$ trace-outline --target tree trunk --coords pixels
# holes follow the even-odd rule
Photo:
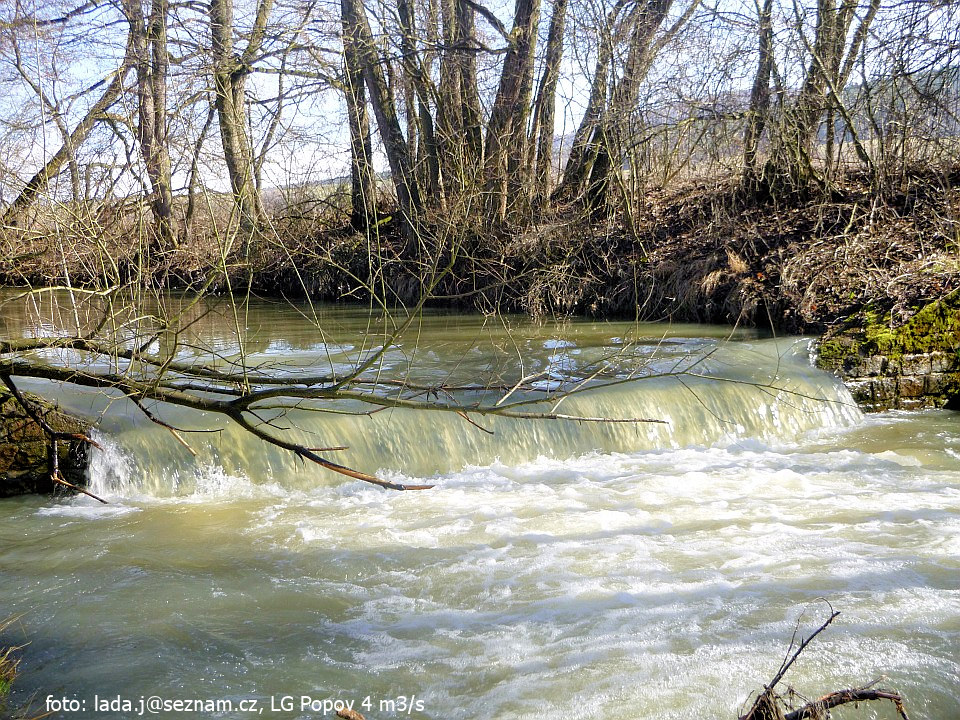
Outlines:
[[[529,110],[529,94],[532,87],[533,63],[537,24],[539,18],[540,0],[516,0],[514,23],[510,36],[510,46],[505,58],[498,91],[493,107],[487,130],[484,158],[484,172],[488,220],[495,223],[504,221],[510,205],[508,198],[508,180],[511,161],[523,155],[524,144],[527,138],[526,127]]]
[[[477,71],[476,54],[477,43],[475,35],[475,10],[464,0],[456,0],[457,20],[456,25],[456,44],[460,50],[457,55],[460,75],[460,88],[462,99],[463,129],[465,142],[466,158],[469,169],[478,167],[483,157],[482,106],[480,100]]]
[[[364,230],[375,219],[376,205],[376,179],[372,161],[372,144],[362,66],[358,56],[353,29],[342,17],[345,77],[344,91],[346,102],[350,132],[351,162],[351,225],[357,230]]]
[[[803,85],[792,108],[788,112],[780,136],[775,144],[775,151],[768,165],[770,176],[791,190],[801,190],[814,181],[822,185],[826,183],[819,175],[814,163],[814,147],[825,112],[832,108],[846,116],[841,95],[852,67],[853,59],[864,41],[868,29],[879,6],[876,0],[872,0],[869,9],[853,37],[848,51],[846,42],[858,3],[841,0],[839,7],[836,0],[817,0],[817,21],[813,46],[808,46],[811,56]],[[860,158],[870,167],[870,158],[857,139],[855,143]]]
[[[209,7],[213,64],[214,96],[225,162],[240,223],[249,228],[260,226],[266,217],[261,197],[256,187],[253,170],[253,152],[247,129],[247,111],[245,93],[246,79],[251,71],[250,64],[261,46],[273,0],[260,0],[252,34],[242,55],[236,55],[234,48],[233,0],[211,0]]]
[[[478,46],[474,34],[474,10],[465,0],[441,0],[440,10],[443,29],[443,51],[440,58],[440,79],[437,105],[437,152],[441,166],[441,173],[446,194],[452,196],[460,194],[474,183],[482,156],[482,113],[479,95],[475,54]]]
[[[154,218],[157,244],[163,249],[176,245],[173,223],[173,203],[166,106],[168,69],[169,65],[166,28],[169,9],[168,0],[153,0],[149,17],[144,19],[140,0],[125,0],[124,9],[134,40],[135,68],[137,83],[137,138],[151,188],[150,204]]]
[[[183,227],[184,238],[188,237],[192,227],[197,205],[197,187],[200,169],[200,156],[208,133],[216,114],[214,103],[209,103],[205,119],[195,142],[194,142],[190,168],[188,176],[187,195],[187,203]]]
[[[750,108],[744,138],[744,183],[753,185],[756,181],[757,175],[756,158],[761,137],[768,117],[770,102],[770,78],[774,59],[773,52],[772,14],[773,0],[765,0],[759,20],[759,59],[757,72],[751,93]]]
[[[531,146],[535,155],[531,163],[534,167],[533,196],[537,202],[541,202],[548,196],[552,164],[556,99],[556,93],[563,50],[563,40],[567,0],[555,0],[549,29],[543,73],[537,95],[534,111],[533,129],[531,133]]]
[[[426,77],[416,45],[416,28],[413,10],[408,0],[398,0],[398,12],[401,24],[401,48],[404,60],[404,68],[407,81],[407,93],[408,113],[415,118],[414,130],[419,134],[420,140],[417,152],[411,151],[422,163],[418,161],[418,166],[425,166],[423,186],[427,195],[438,200],[442,199],[438,147],[430,105]],[[413,136],[413,132],[408,132],[408,144]]]
[[[413,171],[408,147],[402,132],[393,95],[390,91],[363,6],[359,0],[341,0],[342,21],[348,35],[355,38],[357,52],[383,142],[396,191],[406,243],[405,254],[412,252],[421,208],[421,200],[418,186]]]
[[[606,22],[599,39],[597,60],[591,86],[591,91],[587,107],[575,134],[561,184],[555,193],[557,197],[572,199],[578,198],[582,195],[592,162],[589,152],[591,147],[591,140],[604,112],[607,97],[610,66],[614,46],[613,31],[618,14],[626,4],[626,0],[619,0],[608,14]]]
[[[648,0],[646,4],[633,7],[624,20],[624,27],[630,29],[629,44],[623,75],[614,85],[609,99],[598,112],[594,107],[595,117],[585,118],[581,125],[585,131],[580,136],[580,147],[575,157],[572,153],[568,168],[570,182],[563,180],[570,197],[581,197],[585,191],[593,212],[601,212],[605,207],[611,172],[619,172],[622,154],[622,136],[637,100],[640,86],[647,74],[657,53],[682,27],[698,4],[693,1],[680,19],[655,43],[656,36],[671,8],[674,0]],[[613,49],[609,49],[605,59],[602,49],[598,61],[598,72],[605,69]],[[600,79],[597,98],[601,100],[606,81]]]

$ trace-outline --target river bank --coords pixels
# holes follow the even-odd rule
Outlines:
[[[74,486],[86,485],[87,445],[81,438],[89,429],[90,421],[63,411],[49,401],[30,393],[21,394],[21,398],[16,398],[6,387],[0,386],[0,498],[29,493],[51,493],[64,482]],[[52,446],[47,430],[60,434],[57,444]],[[62,483],[56,483],[52,480],[54,467]],[[57,454],[56,463],[53,458],[54,450]]]
[[[918,312],[960,288],[960,173],[917,168],[880,188],[855,173],[835,180],[830,191],[783,196],[743,191],[738,175],[711,181],[691,181],[669,190],[654,190],[613,206],[601,217],[564,205],[495,229],[476,225],[467,212],[428,217],[416,248],[401,238],[396,217],[386,215],[362,233],[354,230],[332,200],[317,214],[304,213],[302,203],[277,206],[269,233],[226,235],[213,229],[228,224],[216,202],[208,203],[209,214],[175,247],[159,252],[121,224],[92,233],[58,227],[56,233],[37,228],[1,235],[0,284],[46,286],[69,284],[101,288],[124,283],[208,292],[252,292],[261,296],[366,303],[374,296],[386,304],[414,304],[426,293],[428,306],[483,313],[521,312],[537,318],[579,316],[659,322],[692,322],[766,328],[778,334],[862,335],[869,319],[892,334],[907,326]],[[844,377],[865,409],[943,407],[956,396],[960,365],[955,331],[912,351],[893,349],[891,356],[857,341],[830,344],[828,351],[844,346],[859,358],[827,356],[822,366]],[[899,358],[905,353],[912,357],[905,368]]]
[[[449,213],[425,219],[423,236],[413,250],[400,239],[395,216],[388,215],[362,233],[349,228],[344,214],[328,207],[321,214],[304,214],[297,205],[278,207],[269,232],[250,237],[218,235],[214,216],[171,249],[153,250],[120,224],[103,229],[97,237],[63,228],[46,232],[42,227],[3,234],[0,284],[105,286],[131,279],[170,288],[247,289],[268,297],[306,297],[326,301],[365,301],[373,293],[390,302],[416,303],[428,282],[435,282],[429,304],[469,311],[525,312],[536,317],[582,315],[591,317],[758,326],[793,334],[819,334],[868,305],[887,313],[900,325],[914,310],[960,287],[960,185],[954,174],[920,171],[902,177],[896,187],[879,189],[855,174],[835,183],[829,194],[783,197],[743,192],[738,177],[691,182],[666,190],[651,190],[601,217],[584,215],[576,206],[561,206],[492,230],[472,223],[468,214]]]

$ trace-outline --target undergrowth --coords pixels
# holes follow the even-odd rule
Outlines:
[[[17,653],[20,648],[11,646],[0,646],[0,711],[4,711],[14,682],[18,674],[20,660]],[[9,619],[4,621],[0,622],[0,634],[8,628],[15,622],[15,619]]]
[[[413,248],[401,239],[397,218],[386,215],[363,233],[350,228],[347,215],[334,209],[315,215],[278,212],[269,231],[252,238],[217,235],[215,222],[200,223],[176,248],[151,255],[123,221],[104,228],[71,229],[2,238],[5,263],[0,259],[0,283],[112,285],[132,281],[174,288],[217,290],[248,288],[263,295],[366,302],[373,294],[388,304],[415,302],[425,287],[432,287],[433,305],[482,312],[524,312],[536,316],[586,315],[655,321],[706,322],[770,327],[780,332],[815,333],[870,306],[899,326],[918,308],[960,287],[960,182],[957,174],[915,167],[896,184],[879,190],[869,177],[853,174],[837,178],[829,191],[780,197],[745,190],[738,175],[689,182],[669,188],[646,188],[628,202],[614,203],[602,217],[573,204],[544,207],[499,228],[486,227],[468,208],[423,218],[422,234]]]

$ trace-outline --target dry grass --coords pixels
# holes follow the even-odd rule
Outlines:
[[[269,229],[249,237],[224,233],[226,207],[220,197],[208,198],[197,213],[190,237],[166,252],[150,252],[139,211],[71,213],[69,218],[40,218],[31,230],[0,236],[0,282],[46,284],[112,285],[127,282],[182,288],[224,289],[228,276],[233,288],[249,288],[264,295],[364,301],[375,291],[388,302],[414,302],[432,272],[450,263],[449,271],[434,289],[434,305],[482,311],[523,311],[535,316],[578,314],[660,320],[769,325],[786,332],[817,332],[868,304],[880,305],[902,319],[912,306],[960,286],[960,171],[928,168],[905,171],[881,187],[859,174],[835,175],[829,192],[778,196],[744,193],[737,174],[692,180],[666,189],[642,189],[628,203],[612,202],[610,213],[600,217],[574,205],[540,209],[508,227],[489,229],[470,203],[424,219],[427,232],[413,253],[405,251],[396,220],[387,214],[366,233],[353,232],[341,207],[333,203],[296,203],[277,209]]]
[[[6,700],[10,693],[14,682],[18,674],[18,670],[20,659],[17,654],[20,648],[18,645],[11,647],[0,647],[0,709],[4,709]],[[0,622],[0,633],[2,633],[14,623],[16,622],[16,618],[12,618],[4,621]]]

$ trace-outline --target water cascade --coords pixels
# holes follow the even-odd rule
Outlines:
[[[11,703],[43,713],[48,695],[85,706],[54,718],[119,720],[137,713],[93,708],[97,699],[221,702],[198,716],[229,718],[281,718],[319,718],[325,701],[349,702],[369,718],[601,718],[608,720],[731,718],[778,668],[800,615],[803,635],[825,618],[824,597],[843,614],[790,672],[789,684],[808,697],[878,678],[904,694],[911,717],[954,718],[960,695],[960,431],[951,412],[860,414],[835,379],[810,367],[806,339],[765,338],[713,328],[584,323],[550,326],[437,315],[384,356],[381,373],[423,382],[496,382],[535,372],[545,388],[608,360],[616,378],[689,368],[687,375],[640,379],[569,397],[560,405],[564,413],[615,418],[656,417],[666,424],[593,423],[470,416],[484,431],[450,412],[385,410],[365,417],[299,409],[274,418],[278,431],[314,446],[349,445],[335,459],[392,479],[429,478],[434,490],[396,493],[310,467],[218,418],[162,406],[153,408],[174,426],[218,432],[185,434],[195,459],[169,433],[114,396],[57,389],[62,404],[104,415],[89,476],[105,507],[86,497],[20,498],[0,502],[0,610],[19,617],[17,643],[27,643]],[[320,335],[297,313],[251,308],[248,362],[289,374],[346,365],[376,342],[363,336],[377,323],[364,313],[329,309],[323,323],[339,328]],[[228,336],[203,327],[206,347],[234,353]],[[894,718],[891,708],[879,707],[842,717]]]

